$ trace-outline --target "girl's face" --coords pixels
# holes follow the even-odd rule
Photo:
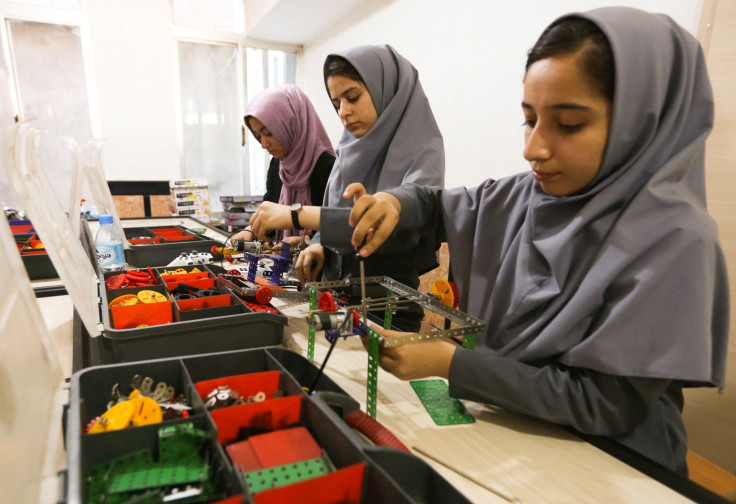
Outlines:
[[[555,196],[564,196],[573,194],[587,186],[595,177],[600,167],[609,131],[612,103],[590,84],[589,79],[577,66],[575,54],[541,59],[530,66],[525,77],[523,107],[525,119],[525,143],[524,156],[530,163],[536,179],[545,193]]]
[[[327,77],[327,87],[331,100],[344,126],[355,138],[359,138],[366,134],[371,129],[378,119],[378,115],[369,92],[363,83],[341,75]]]
[[[247,118],[248,123],[256,138],[260,143],[263,149],[267,150],[275,159],[282,159],[288,154],[288,150],[276,139],[264,124],[260,122],[257,118],[251,116]]]

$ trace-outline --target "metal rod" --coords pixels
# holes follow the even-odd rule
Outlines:
[[[367,308],[365,274],[365,269],[364,264],[365,260],[362,256],[358,256],[359,258],[360,269],[361,287],[361,301],[363,317],[363,322],[366,326],[368,325],[367,314],[368,308]]]

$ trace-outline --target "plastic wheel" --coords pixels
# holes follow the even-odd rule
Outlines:
[[[262,305],[266,305],[270,302],[273,297],[273,292],[269,287],[263,286],[257,289],[255,298],[257,302]]]
[[[322,311],[329,312],[333,312],[337,310],[337,306],[333,297],[331,293],[327,292],[320,293],[320,296],[318,302],[318,309]]]
[[[431,294],[437,296],[440,301],[447,306],[457,308],[459,301],[459,294],[456,286],[451,282],[441,279],[435,281],[431,290]]]

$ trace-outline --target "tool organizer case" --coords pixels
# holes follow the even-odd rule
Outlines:
[[[129,220],[121,219],[126,240],[130,243],[125,250],[126,262],[132,267],[165,266],[178,258],[182,253],[199,252],[212,253],[212,247],[222,245],[227,236],[217,232],[221,236],[221,240],[217,240],[211,237],[192,230],[178,223],[183,221],[183,217],[154,218],[152,221],[160,224],[140,225],[145,219],[133,219],[138,225],[130,226]],[[87,248],[94,249],[94,232],[90,227],[90,221],[86,221],[83,226],[83,239]],[[211,226],[191,218],[185,218],[203,229],[215,230]],[[217,254],[212,254],[215,261],[221,257]],[[172,223],[166,225],[167,220]]]
[[[141,228],[124,228],[125,235],[131,245],[126,251],[126,259],[129,264],[138,267],[152,265],[165,265],[176,259],[181,253],[196,252],[212,253],[212,247],[218,245],[219,243],[203,235],[190,230],[182,226],[176,226]]]
[[[345,423],[344,417],[360,408],[359,404],[326,376],[321,376],[312,396],[304,391],[318,375],[318,369],[301,355],[282,348],[263,348],[95,367],[76,372],[72,378],[66,425],[67,479],[65,496],[67,504],[89,502],[89,478],[96,466],[144,448],[155,453],[159,428],[191,422],[208,435],[203,452],[209,469],[211,499],[202,502],[252,503],[269,502],[383,502],[402,503],[418,502],[437,503],[469,501],[421,459],[405,451],[371,445]],[[161,423],[85,435],[85,428],[94,418],[105,411],[112,387],[117,383],[122,391],[134,375],[151,377],[154,382],[163,381],[185,397],[192,408],[188,419],[165,420]],[[286,444],[267,444],[276,435],[283,436],[292,419],[307,430],[329,462],[325,474],[289,485],[278,483],[272,473],[277,469],[264,459],[294,457],[294,465],[308,463],[297,460],[301,446]],[[201,394],[216,384],[268,373],[277,372],[279,398],[207,411]],[[242,471],[230,458],[230,445],[238,432],[241,442],[259,439],[262,456],[262,473]],[[264,431],[272,433],[272,437],[253,437]],[[284,403],[289,403],[290,412],[283,413]],[[251,437],[241,435],[247,427]],[[331,501],[331,492],[340,496]],[[262,413],[252,415],[253,408]]]
[[[233,293],[218,279],[214,269],[204,265],[183,268],[187,273],[179,275],[161,274],[174,268],[152,268],[156,277],[156,286],[108,289],[105,280],[121,272],[107,272],[100,275],[100,304],[102,327],[101,335],[93,338],[81,331],[77,338],[75,352],[79,351],[82,356],[81,365],[75,366],[75,370],[81,367],[141,360],[278,345],[282,342],[284,329],[289,320],[282,313],[255,312]],[[169,287],[173,288],[180,282],[215,288],[221,292],[220,296],[182,301],[176,301],[171,296]],[[142,290],[153,290],[167,296],[166,302],[109,308],[110,301],[124,294],[136,294]],[[190,273],[196,267],[200,273]],[[193,302],[202,304],[189,307]],[[137,327],[143,324],[147,327]]]
[[[9,223],[19,252],[23,261],[24,266],[31,280],[36,280],[58,278],[58,275],[46,251],[42,246],[42,242],[36,234],[31,221],[27,220],[11,220]]]

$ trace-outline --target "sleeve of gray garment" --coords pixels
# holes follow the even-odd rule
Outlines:
[[[506,358],[459,348],[452,359],[449,377],[450,396],[457,398],[498,405],[514,411],[562,425],[570,426],[585,434],[611,436],[627,432],[646,419],[654,404],[669,385],[670,380],[614,376],[586,369],[564,367],[555,363],[537,367]]]
[[[402,200],[402,216],[398,226],[383,245],[377,250],[375,254],[391,254],[403,252],[415,246],[421,237],[421,232],[427,227],[427,221],[421,222],[418,216],[422,215],[422,207],[428,212],[428,207],[437,202],[422,190],[428,188],[407,184],[406,205],[412,209],[409,213],[409,219],[404,222],[403,215],[404,202]],[[314,236],[324,245],[334,249],[343,254],[353,252],[354,248],[350,242],[354,230],[348,223],[351,208],[327,207],[322,207],[320,213],[320,232]],[[416,200],[418,209],[411,202]],[[434,213],[439,213],[436,207]]]
[[[320,244],[321,242],[321,234],[318,230],[312,237],[310,241],[310,245],[313,244]]]
[[[443,190],[437,187],[429,186],[421,186],[414,184],[405,184],[397,188],[385,191],[396,197],[401,205],[401,213],[399,222],[397,226],[397,231],[410,230],[415,231],[437,243],[445,241],[444,224],[442,218],[441,205]]]

